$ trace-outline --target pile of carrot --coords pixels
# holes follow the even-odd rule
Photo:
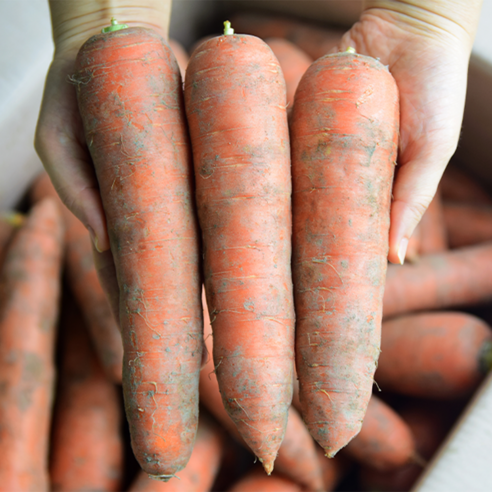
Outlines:
[[[24,210],[0,216],[0,443],[4,451],[0,466],[0,490],[79,491],[83,490],[161,492],[252,491],[409,490],[440,446],[454,421],[492,366],[492,318],[487,307],[492,298],[492,195],[456,164],[450,167],[408,247],[405,266],[387,265],[389,214],[398,140],[398,91],[389,71],[379,61],[350,51],[323,56],[338,43],[339,33],[287,18],[245,13],[233,19],[238,34],[226,23],[224,35],[205,38],[188,54],[176,41],[165,41],[148,28],[126,28],[92,37],[81,49],[72,79],[104,206],[115,267],[99,264],[86,229],[61,203],[46,173],[33,181]]]

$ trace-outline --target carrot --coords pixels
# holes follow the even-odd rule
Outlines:
[[[449,165],[441,178],[440,186],[444,200],[475,205],[492,205],[492,196],[473,178],[468,174],[456,167],[457,166]]]
[[[488,206],[476,205],[460,203],[445,203],[443,209],[443,214],[450,246],[452,248],[458,248],[492,240],[492,207]]]
[[[275,15],[262,14],[258,13],[239,13],[232,17],[232,22],[235,26],[237,32],[242,32],[264,38],[275,37],[284,38],[298,46],[312,58],[317,59],[325,55],[337,45],[345,31],[343,29],[319,27],[310,23]]]
[[[154,480],[143,472],[139,473],[129,490],[133,492],[204,492],[210,491],[220,466],[224,449],[224,442],[223,435],[217,425],[203,415],[200,415],[200,421],[195,445],[190,459],[185,469],[180,472],[176,475],[178,479],[165,483]]]
[[[272,52],[264,42],[252,36],[227,34],[210,40],[199,46],[190,58],[185,85],[185,102],[194,157],[198,216],[202,231],[204,258],[204,278],[208,305],[213,321],[215,366],[222,397],[227,410],[247,444],[270,473],[287,424],[288,409],[291,401],[294,351],[294,318],[291,267],[291,185],[289,139],[285,99],[285,86],[280,67]]]
[[[318,460],[321,465],[323,481],[323,491],[328,492],[334,490],[349,468],[348,463],[343,458],[339,456],[329,459],[325,456],[324,451],[319,447],[317,447]]]
[[[280,38],[268,38],[265,41],[272,50],[278,60],[285,79],[286,87],[287,104],[290,109],[293,104],[295,92],[302,77],[313,61],[310,57],[295,45],[287,40]]]
[[[410,429],[401,417],[390,407],[377,397],[373,395],[370,400],[361,431],[347,446],[345,450],[346,454],[359,462],[380,470],[391,470],[410,462],[415,459],[416,453],[414,440]]]
[[[442,203],[440,190],[438,187],[436,194],[430,203],[420,222],[420,246],[419,251],[420,255],[425,255],[437,253],[448,249],[448,243],[447,232],[443,216]]]
[[[88,232],[81,222],[65,207],[59,198],[47,174],[43,172],[35,181],[31,189],[31,197],[34,203],[46,197],[54,199],[60,207],[65,226],[66,256],[65,260],[67,271],[68,280],[85,320],[97,352],[106,374],[114,382],[121,383],[123,350],[120,332],[103,289],[98,279],[98,275],[93,261],[92,242]]]
[[[291,406],[284,439],[279,449],[275,464],[275,470],[310,490],[319,490],[322,484],[321,471],[316,455],[315,444],[297,412]],[[201,371],[199,388],[201,402],[209,411],[227,430],[236,440],[246,446],[235,425],[229,416],[222,401],[212,359],[210,358]],[[204,333],[206,349],[210,355],[213,351],[212,328],[205,300],[203,298],[204,312]]]
[[[14,231],[22,225],[24,221],[24,216],[21,214],[12,212],[10,213],[5,213],[0,216],[0,268],[2,267],[7,250],[10,243],[14,234]]]
[[[177,41],[173,39],[169,39],[169,46],[172,50],[178,64],[180,71],[182,79],[184,80],[189,57],[186,51],[182,45]]]
[[[468,394],[475,388],[492,365],[492,331],[485,322],[469,314],[454,312],[436,312],[403,316],[383,323],[382,350],[376,374],[376,379],[382,390],[393,391],[404,394],[433,398],[453,398]]]
[[[123,454],[123,440],[120,434],[121,414],[119,395],[115,387],[106,377],[92,347],[80,313],[73,303],[65,304],[67,311],[62,320],[62,357],[60,373],[60,382],[55,411],[51,449],[50,471],[52,490],[62,492],[87,490],[114,491],[122,490]]]
[[[192,44],[191,47],[188,52],[191,55],[200,45],[209,40],[220,35],[221,34],[214,34],[212,35],[207,35],[199,39]]]
[[[391,188],[397,149],[398,129],[398,96],[396,84],[387,69],[378,60],[348,52],[323,57],[312,64],[298,86],[291,121],[293,192],[293,272],[296,315],[296,359],[303,419],[317,442],[324,448],[327,455],[331,458],[358,433],[371,395],[374,373],[379,352],[382,300],[387,260]]]
[[[54,364],[53,360],[55,329],[58,311],[63,232],[62,220],[56,205],[52,200],[43,200],[32,209],[25,223],[15,236],[9,248],[0,280],[0,443],[2,454],[0,462],[0,491],[45,491],[49,490],[48,465],[48,442],[51,410],[54,388]]]
[[[480,245],[439,253],[422,258],[417,264],[392,265],[388,267],[383,305],[383,313],[386,318],[404,313],[421,310],[438,309],[484,303],[492,300],[492,243],[485,243]]]
[[[255,469],[243,477],[228,491],[233,492],[303,492],[301,486],[284,477],[276,475],[274,476],[266,476],[257,469]]]
[[[166,481],[185,466],[190,456],[195,438],[198,418],[198,382],[202,351],[201,284],[198,234],[193,202],[191,158],[183,104],[179,69],[170,49],[163,39],[152,30],[136,27],[117,30],[92,37],[81,48],[76,60],[76,72],[73,77],[86,138],[95,168],[105,212],[119,287],[119,310],[124,349],[123,372],[123,389],[134,454],[144,471]]]

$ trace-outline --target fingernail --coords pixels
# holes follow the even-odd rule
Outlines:
[[[89,226],[87,226],[90,236],[96,250],[100,253],[103,252],[99,249],[98,244],[98,240],[96,235],[95,234],[93,229]]]
[[[398,251],[398,257],[400,261],[400,264],[403,265],[404,263],[406,252],[408,245],[409,240],[407,238],[403,238],[400,243]]]

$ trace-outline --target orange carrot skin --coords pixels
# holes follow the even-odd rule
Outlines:
[[[443,207],[443,214],[450,246],[452,248],[458,248],[492,240],[492,207],[488,206],[482,206],[454,203],[445,203]]]
[[[383,65],[369,57],[347,53],[324,56],[312,64],[302,79],[297,90],[291,122],[293,191],[293,272],[296,315],[296,359],[303,419],[316,440],[331,457],[358,433],[372,392],[373,377],[379,352],[382,300],[387,261],[391,187],[397,148],[398,126],[398,94],[394,79]]]
[[[275,463],[275,471],[300,484],[310,490],[320,490],[322,486],[321,468],[316,458],[315,444],[296,410],[292,406],[289,410],[289,415],[284,439],[279,449]],[[212,358],[210,358],[200,373],[200,380],[199,389],[201,402],[207,409],[226,429],[237,441],[246,446],[235,425],[225,409],[220,393]],[[205,298],[203,298],[204,312],[204,335],[207,352],[212,355],[213,349],[212,329],[210,319],[206,305]]]
[[[115,32],[94,36],[81,48],[76,61],[77,96],[86,136],[99,183],[120,290],[120,324],[124,345],[123,384],[126,410],[134,453],[143,470],[164,480],[168,479],[185,466],[191,454],[196,432],[198,413],[198,382],[202,349],[201,279],[199,265],[199,245],[192,190],[191,156],[185,119],[179,70],[170,49],[159,35],[149,29],[129,28]]]
[[[430,255],[420,259],[417,264],[391,265],[387,269],[386,284],[383,303],[383,314],[385,318],[414,311],[448,308],[458,306],[474,305],[489,302],[492,298],[492,242],[479,245]]]
[[[447,232],[443,214],[442,201],[440,188],[439,187],[433,199],[430,203],[421,220],[420,225],[420,246],[419,251],[420,255],[434,254],[448,249],[448,243]]]
[[[345,450],[347,455],[364,464],[383,471],[395,469],[410,462],[415,453],[415,443],[410,429],[403,419],[390,407],[377,397],[373,395],[370,400],[361,431],[348,445]]]
[[[118,392],[115,387],[106,377],[92,347],[80,313],[73,303],[66,304],[68,313],[61,320],[63,342],[59,392],[58,391],[51,446],[50,474],[53,492],[65,492],[85,490],[117,491],[121,490],[123,469],[123,441],[120,430],[122,417]]]
[[[280,38],[268,38],[265,41],[272,50],[279,62],[285,79],[287,102],[288,108],[292,108],[295,92],[302,77],[313,61],[310,57],[295,45],[287,40]]]
[[[261,471],[256,469],[249,473],[238,481],[231,489],[230,487],[229,492],[302,492],[304,489],[299,485],[286,478],[279,475],[265,476]]]
[[[291,182],[288,126],[285,105],[285,85],[278,62],[266,44],[252,36],[227,35],[214,38],[200,45],[189,60],[185,85],[185,102],[194,156],[197,205],[203,240],[205,283],[207,302],[213,321],[215,366],[222,397],[227,410],[248,445],[267,469],[271,468],[285,431],[292,392],[294,337],[294,317],[291,270]]]
[[[68,280],[88,326],[94,344],[107,376],[116,383],[121,384],[122,376],[122,369],[123,349],[120,331],[112,312],[104,291],[98,279],[98,275],[93,261],[92,242],[89,233],[83,225],[64,205],[59,198],[47,174],[43,173],[36,180],[31,190],[31,197],[35,203],[45,197],[50,197],[56,201],[62,212],[66,234],[66,256],[65,260],[67,271]]]
[[[338,44],[345,31],[341,29],[333,28],[321,28],[313,24],[276,15],[271,15],[256,13],[239,13],[232,17],[232,25],[236,27],[236,32],[251,34],[265,39],[271,37],[275,37],[284,38],[298,46],[314,60],[325,55]]]
[[[383,390],[393,391],[414,396],[428,397],[434,399],[459,397],[470,393],[483,378],[485,372],[490,369],[492,349],[492,330],[485,322],[469,314],[456,312],[435,312],[409,315],[387,321],[383,324],[382,350],[375,379]]]
[[[167,483],[156,481],[143,472],[140,473],[130,488],[130,492],[208,492],[212,486],[220,467],[224,451],[224,435],[215,423],[201,413],[195,445],[190,459],[186,467]]]
[[[9,249],[0,281],[0,385],[2,389],[0,397],[0,446],[2,450],[2,458],[0,462],[0,491],[49,491],[48,462],[48,445],[51,410],[54,388],[54,356],[55,329],[58,312],[63,235],[62,219],[54,201],[44,200],[32,209],[24,225],[15,236]]]

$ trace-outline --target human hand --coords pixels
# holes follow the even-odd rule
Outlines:
[[[377,58],[389,68],[397,83],[400,94],[400,131],[399,154],[393,190],[388,259],[394,263],[403,263],[408,240],[434,195],[443,172],[458,143],[465,98],[468,63],[482,1],[477,0],[472,2],[456,1],[450,6],[441,1],[425,2],[415,1],[369,1],[359,21],[345,34],[337,47],[332,51],[342,51],[351,46],[359,53]]]

